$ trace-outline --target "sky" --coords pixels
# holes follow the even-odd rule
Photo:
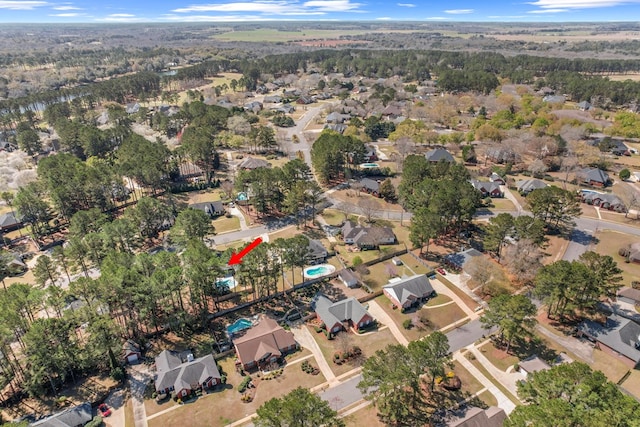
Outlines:
[[[640,0],[492,0],[486,1],[470,0],[430,1],[424,0],[403,0],[399,2],[374,0],[142,0],[79,0],[58,2],[54,0],[0,0],[0,23],[46,23],[50,22],[69,23],[188,22],[241,22],[264,21],[387,21],[394,20],[417,21],[486,21],[529,22],[640,21]]]

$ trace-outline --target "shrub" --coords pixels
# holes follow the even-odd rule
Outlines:
[[[248,386],[251,381],[251,376],[248,376],[243,379],[243,381],[238,385],[237,390],[241,393],[242,393],[246,390]]]
[[[355,256],[353,259],[352,264],[353,262],[353,266],[358,266],[362,264],[363,262],[362,258],[359,256]]]
[[[103,420],[104,419],[100,416],[95,416],[89,423],[85,424],[85,427],[99,427],[104,425]]]
[[[411,319],[405,319],[402,324],[405,329],[410,329],[412,325],[412,323]]]

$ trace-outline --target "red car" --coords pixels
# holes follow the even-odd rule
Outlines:
[[[108,417],[110,414],[111,416],[111,410],[105,403],[98,405],[98,411],[102,417]]]
[[[442,276],[446,275],[446,271],[442,268],[437,268],[436,271],[442,275],[444,275]]]

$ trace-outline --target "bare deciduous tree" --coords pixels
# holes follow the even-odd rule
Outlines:
[[[358,205],[366,219],[366,221],[370,223],[372,218],[373,214],[380,210],[381,206],[380,202],[376,199],[372,197],[366,197],[359,200]]]
[[[530,240],[526,239],[522,239],[506,247],[503,257],[504,263],[510,273],[514,275],[517,280],[523,284],[531,284],[542,265],[541,261],[544,255],[541,248],[536,244]]]
[[[466,263],[464,267],[465,272],[470,276],[472,281],[480,288],[484,291],[485,286],[490,283],[495,274],[498,267],[489,259],[483,256],[479,256],[473,258]]]

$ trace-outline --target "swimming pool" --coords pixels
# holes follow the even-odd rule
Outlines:
[[[379,166],[379,164],[375,163],[363,163],[359,165],[362,168],[378,168]]]
[[[216,287],[221,288],[234,289],[237,285],[237,283],[234,277],[225,277],[223,278],[217,278],[215,282]]]
[[[335,270],[335,266],[328,264],[321,264],[323,265],[312,266],[304,269],[304,277],[312,279],[324,276],[333,273]]]
[[[227,331],[229,335],[232,335],[244,330],[247,329],[251,328],[253,326],[253,322],[251,320],[244,318],[240,318],[232,324],[227,327]]]

